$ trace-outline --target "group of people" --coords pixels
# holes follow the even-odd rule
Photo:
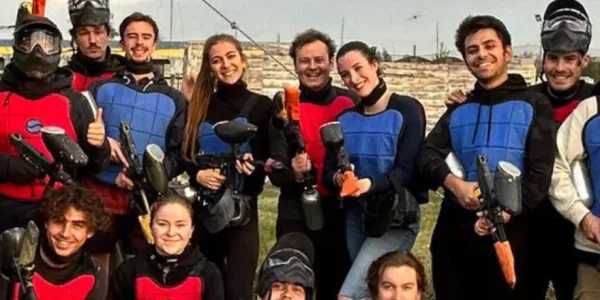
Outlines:
[[[420,204],[428,203],[428,191],[443,187],[445,195],[431,241],[432,276],[436,299],[544,299],[551,281],[558,299],[600,299],[600,202],[594,201],[600,178],[595,133],[599,90],[580,79],[590,59],[591,21],[580,2],[556,0],[547,7],[541,34],[544,83],[530,87],[520,75],[507,73],[512,54],[510,33],[501,21],[491,16],[468,16],[458,27],[455,43],[476,81],[472,92],[454,91],[446,101],[448,109],[426,137],[426,110],[417,99],[389,91],[383,77],[383,69],[374,49],[357,40],[337,48],[328,34],[312,29],[297,34],[289,50],[299,82],[300,97],[293,126],[282,121],[276,101],[250,90],[244,80],[249,64],[239,41],[230,35],[216,34],[205,41],[199,75],[185,80],[180,91],[168,85],[151,61],[158,43],[159,29],[152,17],[136,12],[124,18],[118,29],[124,56],[113,55],[109,47],[111,30],[108,0],[69,1],[74,53],[66,67],[59,66],[63,38],[57,26],[46,17],[26,17],[16,25],[13,44],[14,54],[0,82],[0,116],[5,121],[0,128],[0,271],[8,283],[2,290],[11,299],[53,299],[58,295],[65,299],[222,299],[235,300],[262,299],[424,299],[427,282],[423,265],[410,253],[420,228]],[[137,178],[135,161],[121,137],[124,125],[128,126],[136,157],[144,158],[150,145],[163,151],[161,162],[168,180],[187,172],[195,196],[152,190],[148,181]],[[481,156],[492,173],[501,173],[499,165],[510,163],[519,175],[518,210],[501,206],[496,217],[483,210],[480,192],[490,200],[478,177]],[[53,158],[47,139],[48,128],[58,128],[89,157],[83,167],[65,165],[64,169],[36,167],[11,140],[16,134],[44,157]],[[276,243],[259,267],[259,240],[258,199],[267,177],[279,190]],[[498,231],[503,231],[514,259],[514,282],[507,284],[504,266],[499,263],[493,243]],[[219,126],[230,121],[254,133],[235,148],[219,137]],[[590,168],[584,175],[591,182],[587,197],[573,178],[575,164]],[[75,183],[50,181],[57,171],[68,171]],[[331,73],[335,67],[347,90],[332,85]],[[28,239],[38,236],[33,259],[27,249]],[[457,172],[448,158],[453,157],[463,172]],[[318,213],[306,211],[310,205],[317,205]]]

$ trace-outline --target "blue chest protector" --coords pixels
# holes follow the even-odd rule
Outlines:
[[[344,147],[351,161],[354,165],[357,177],[364,177],[373,176],[391,171],[394,167],[398,140],[403,128],[404,117],[401,112],[395,109],[389,109],[374,115],[364,115],[354,111],[349,111],[344,113],[338,117],[344,138]]]
[[[600,198],[600,115],[596,115],[588,120],[584,127],[583,136],[583,144],[588,157],[588,166],[591,186],[593,193],[591,211],[593,215],[600,217],[600,201],[596,200]],[[600,99],[596,100],[600,103]]]
[[[482,105],[478,103],[470,103],[462,105],[452,112],[449,118],[449,126],[451,141],[451,147],[457,158],[461,162],[466,173],[465,181],[477,181],[477,172],[476,159],[477,155],[484,155],[488,157],[488,169],[494,174],[498,162],[502,160],[513,164],[524,173],[524,161],[527,139],[534,115],[534,109],[531,104],[523,100],[510,100],[499,104],[491,105]]]
[[[103,108],[103,119],[105,123],[107,136],[115,140],[120,141],[119,127],[121,122],[125,122],[131,127],[131,131],[137,153],[140,159],[145,151],[146,146],[150,144],[156,144],[166,153],[166,137],[169,126],[175,114],[176,108],[175,101],[165,94],[157,92],[150,93],[138,91],[122,83],[111,82],[100,85],[95,96],[99,107]],[[96,175],[99,180],[114,187],[116,175],[123,170],[123,165],[110,162],[110,166],[104,171]]]
[[[210,156],[229,156],[232,154],[232,150],[231,146],[220,139],[215,133],[213,127],[214,124],[208,122],[204,122],[199,126],[198,134],[199,154]],[[232,120],[240,121],[246,123],[248,122],[248,116],[254,106],[258,100],[256,96],[252,95],[245,103],[239,115]],[[249,143],[243,143],[240,148],[240,154],[251,153],[251,148]],[[240,183],[241,186],[244,183]]]

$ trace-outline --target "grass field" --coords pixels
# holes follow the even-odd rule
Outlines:
[[[277,214],[277,202],[278,190],[266,184],[265,190],[262,194],[259,201],[260,246],[260,255],[259,262],[263,261],[266,254],[275,242],[275,222]],[[431,195],[435,195],[429,204],[421,205],[421,231],[413,248],[413,252],[421,261],[425,266],[428,271],[428,276],[430,276],[430,264],[429,243],[431,236],[437,217],[440,206],[440,199],[434,194]],[[431,300],[435,299],[433,295],[431,284],[430,284],[427,290],[426,295],[423,300]],[[550,290],[547,300],[555,300]],[[429,278],[428,282],[431,283]]]

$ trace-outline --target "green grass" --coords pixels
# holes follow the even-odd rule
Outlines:
[[[421,206],[421,230],[412,251],[419,259],[427,269],[429,285],[424,300],[434,300],[430,276],[431,265],[429,247],[429,243],[440,207],[441,199],[437,194],[431,192],[430,203]],[[275,242],[275,225],[277,213],[277,202],[278,190],[267,184],[259,200],[260,247],[259,263],[261,263],[268,252]],[[553,292],[551,288],[546,300],[554,300]]]

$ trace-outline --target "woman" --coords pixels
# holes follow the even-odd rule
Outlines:
[[[217,267],[206,259],[197,247],[191,245],[190,240],[194,230],[194,215],[192,207],[188,201],[177,196],[173,196],[156,202],[151,209],[151,231],[156,245],[124,262],[117,269],[111,278],[107,299],[171,299],[199,299],[224,300],[224,295],[222,277]]]
[[[274,114],[273,102],[266,96],[251,92],[242,78],[248,68],[248,63],[239,42],[229,35],[219,34],[209,38],[204,45],[201,68],[195,83],[188,108],[188,116],[184,134],[182,151],[191,185],[198,188],[204,205],[198,204],[196,208],[202,226],[195,237],[208,258],[219,266],[225,279],[226,299],[251,299],[254,275],[258,262],[259,236],[258,228],[257,197],[262,191],[267,173],[262,168],[254,168],[253,160],[267,161],[269,154],[269,144],[274,143],[283,143],[283,134],[276,135],[279,142],[269,135],[275,132],[271,124],[271,118]],[[210,159],[216,156],[231,155],[231,147],[217,137],[212,126],[216,123],[235,119],[253,124],[258,128],[252,140],[240,147],[242,159],[237,161],[235,170],[226,166],[221,170],[216,170]],[[238,190],[241,196],[231,200],[232,190]],[[231,207],[226,207],[225,203],[235,203],[235,212],[231,213]],[[232,180],[234,176],[242,180]]]
[[[413,165],[424,137],[425,125],[425,115],[423,107],[416,99],[390,92],[381,76],[380,64],[374,50],[361,42],[351,42],[340,48],[336,58],[339,73],[344,84],[353,92],[361,97],[361,101],[357,107],[347,110],[337,117],[345,142],[344,147],[354,168],[358,181],[359,190],[344,200],[344,206],[347,210],[347,237],[348,249],[353,263],[339,294],[339,299],[361,299],[366,296],[367,288],[365,284],[366,272],[371,262],[386,252],[397,250],[408,250],[412,248],[418,231],[419,223],[418,202],[407,189],[410,185],[413,171]],[[339,194],[344,178],[333,154],[328,152],[325,166],[324,185],[333,193]]]
[[[398,299],[409,300],[421,300],[424,295],[426,287],[426,279],[424,266],[416,259],[412,253],[405,251],[392,251],[382,256],[375,261],[371,265],[368,270],[367,283],[372,300],[394,300]]]

